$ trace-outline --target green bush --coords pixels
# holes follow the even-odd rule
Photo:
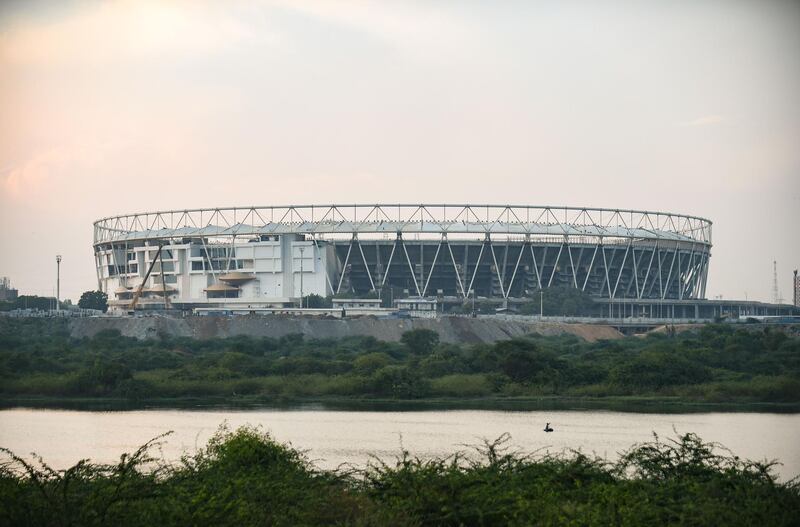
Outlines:
[[[356,372],[362,375],[369,375],[382,368],[388,365],[392,362],[392,358],[388,354],[381,352],[371,352],[357,357],[353,362],[353,367]]]
[[[431,395],[439,396],[462,397],[470,397],[490,395],[494,390],[492,382],[483,374],[453,374],[430,380],[430,391]]]
[[[53,470],[42,461],[34,464],[0,448],[0,522],[4,525],[32,525],[131,526],[212,525],[244,527],[255,525],[365,525],[415,526],[510,525],[593,525],[796,526],[800,500],[798,482],[778,483],[770,463],[747,462],[691,434],[664,441],[656,436],[653,441],[633,446],[615,463],[577,453],[532,456],[510,453],[506,448],[507,435],[475,448],[474,453],[458,452],[445,458],[419,459],[404,451],[393,463],[374,462],[364,470],[318,471],[303,453],[278,442],[257,428],[245,427],[232,432],[222,427],[202,450],[170,465],[150,455],[163,436],[120,458],[118,463],[106,465],[83,461],[64,471]]]
[[[413,354],[420,355],[425,355],[431,353],[439,341],[439,335],[434,331],[427,329],[414,329],[416,330],[407,331],[402,334],[401,341]]]

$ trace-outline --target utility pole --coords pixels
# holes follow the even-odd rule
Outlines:
[[[798,271],[797,269],[793,271],[793,279],[794,277],[793,284],[793,303],[795,307],[800,307],[800,305],[798,302],[798,290],[800,287],[800,283],[798,283]]]
[[[540,289],[540,320],[543,319],[543,290]]]
[[[469,292],[472,298],[472,309],[471,315],[474,319],[476,315],[475,310],[475,293],[474,289],[470,289],[470,291]]]
[[[301,246],[299,249],[301,258],[300,267],[300,308],[303,309],[303,292],[304,294],[303,287],[303,259],[304,247]]]
[[[62,255],[56,255],[57,267],[57,275],[56,298],[56,311],[60,311],[60,264],[62,259]]]

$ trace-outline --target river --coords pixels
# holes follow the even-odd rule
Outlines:
[[[700,413],[678,414],[634,413],[589,410],[577,411],[492,411],[472,410],[418,411],[330,411],[321,408],[224,410],[187,410],[85,411],[17,408],[0,410],[0,445],[26,457],[34,451],[54,468],[63,469],[86,457],[99,462],[115,462],[123,452],[131,452],[148,440],[167,431],[173,431],[156,453],[169,462],[204,445],[223,422],[232,428],[247,424],[260,426],[279,440],[308,451],[308,456],[319,468],[335,468],[344,462],[363,467],[373,456],[390,462],[403,448],[420,457],[444,456],[508,433],[512,436],[509,447],[526,452],[558,452],[575,449],[612,460],[634,443],[651,440],[653,431],[663,438],[675,437],[675,433],[695,432],[706,441],[720,442],[740,457],[754,460],[777,459],[784,465],[776,467],[782,481],[800,475],[800,414],[744,413]],[[555,430],[547,434],[542,430],[548,421]]]

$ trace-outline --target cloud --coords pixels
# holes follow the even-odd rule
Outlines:
[[[157,59],[167,55],[178,55],[219,51],[240,43],[268,37],[262,33],[258,35],[242,20],[225,11],[210,9],[193,9],[191,3],[139,0],[118,0],[109,2],[93,3],[47,20],[24,19],[8,25],[0,34],[0,60],[9,64],[22,65],[57,65],[104,64],[126,59]]]
[[[434,2],[424,2],[420,4],[393,2],[383,2],[367,3],[350,0],[265,0],[267,5],[292,11],[352,30],[370,35],[389,44],[402,51],[429,58],[438,51],[446,52],[451,60],[469,48],[472,54],[479,50],[475,43],[481,41],[482,28],[468,20],[463,14],[446,9]]]
[[[280,11],[292,12],[352,31],[367,34],[404,51],[429,56],[434,49],[453,55],[469,47],[480,27],[467,23],[466,17],[453,15],[433,5],[383,4],[365,4],[348,1],[286,0],[264,0],[255,3],[231,1],[219,4],[204,1],[158,0],[112,0],[107,2],[89,3],[51,15],[43,20],[35,17],[23,18],[6,21],[0,32],[0,63],[15,65],[63,66],[115,64],[121,61],[161,59],[172,55],[193,57],[224,52],[242,45],[279,45],[287,28],[272,25]]]
[[[56,178],[68,167],[75,165],[83,166],[96,163],[102,149],[95,145],[81,144],[62,144],[39,153],[27,159],[0,172],[0,180],[3,193],[13,198],[23,199],[32,198],[41,199],[42,194],[47,194],[57,183]]]
[[[720,115],[706,115],[692,120],[679,123],[679,126],[684,127],[699,127],[715,125],[720,124],[727,121]]]

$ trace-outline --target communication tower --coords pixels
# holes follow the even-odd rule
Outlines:
[[[800,280],[798,277],[798,270],[796,269],[793,273],[793,291],[794,307],[800,307]]]
[[[777,262],[774,259],[773,264],[773,285],[772,289],[773,297],[773,301],[776,305],[782,303],[782,300],[778,286]]]

